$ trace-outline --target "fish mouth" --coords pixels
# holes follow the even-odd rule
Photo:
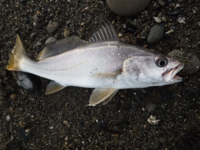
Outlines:
[[[176,75],[182,68],[183,70],[184,64],[181,63],[179,64],[175,67],[166,71],[162,74],[163,80],[167,81],[168,82],[181,82],[182,81],[182,77]]]

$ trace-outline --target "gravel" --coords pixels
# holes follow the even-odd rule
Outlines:
[[[200,116],[200,100],[199,96],[200,76],[200,71],[198,70],[191,74],[182,75],[184,80],[180,83],[172,85],[159,87],[146,88],[145,92],[135,89],[120,90],[113,99],[113,100],[106,105],[99,105],[95,107],[89,107],[87,106],[90,95],[93,89],[89,89],[74,87],[68,87],[58,92],[51,95],[45,95],[45,90],[49,81],[45,79],[38,77],[36,81],[41,80],[38,90],[34,91],[27,90],[17,84],[17,72],[13,72],[5,70],[7,64],[9,59],[9,54],[13,48],[16,38],[16,34],[19,34],[25,49],[32,57],[33,61],[45,46],[45,40],[52,36],[59,40],[65,37],[63,33],[67,28],[70,31],[70,35],[75,35],[87,41],[93,32],[94,33],[105,20],[112,22],[118,34],[121,33],[120,41],[131,44],[144,47],[156,52],[167,54],[173,50],[177,49],[181,52],[177,55],[185,64],[190,63],[193,57],[200,58],[199,43],[200,35],[199,28],[200,16],[199,1],[195,0],[179,0],[177,1],[167,0],[163,6],[156,1],[151,1],[146,9],[134,16],[126,17],[120,17],[113,13],[108,7],[106,1],[86,0],[88,1],[76,0],[47,0],[43,1],[35,0],[17,0],[13,1],[3,0],[0,3],[0,70],[1,74],[0,83],[0,149],[4,150],[39,149],[53,149],[57,150],[64,149],[106,149],[110,150],[121,149],[133,149],[138,150],[153,149],[164,150],[162,149],[175,150],[197,150],[200,146]],[[164,33],[171,31],[163,37],[160,41],[153,44],[147,43],[146,39],[140,34],[145,31],[144,37],[150,32],[151,27],[155,25],[154,16],[164,16],[166,20],[161,23],[164,27]],[[56,21],[59,25],[53,33],[48,33],[47,28],[48,24]],[[151,116],[156,116],[156,120],[160,120],[158,124],[152,125],[146,120]],[[157,108],[150,112],[145,109],[148,104],[155,104]],[[177,22],[180,15],[185,17],[184,23]],[[17,94],[17,98],[13,100],[9,97],[13,94]],[[37,16],[36,23],[33,19],[33,16]],[[41,41],[41,45],[37,46],[37,41]],[[32,33],[36,33],[36,36],[30,37]],[[126,30],[131,27],[133,30]],[[161,140],[162,137],[167,140]]]

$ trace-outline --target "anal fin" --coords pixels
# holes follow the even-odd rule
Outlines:
[[[115,90],[107,99],[103,101],[103,105],[105,105],[109,103],[116,94],[118,91],[119,90]]]
[[[54,81],[51,81],[47,86],[45,94],[48,94],[46,95],[51,94],[58,91],[62,90],[64,87],[65,89],[65,87],[59,84]]]
[[[109,102],[116,93],[115,92],[119,90],[118,89],[110,88],[98,88],[94,89],[91,96],[90,95],[89,106],[94,106],[102,102],[111,96],[111,97],[108,102]],[[114,95],[111,94],[115,93]]]

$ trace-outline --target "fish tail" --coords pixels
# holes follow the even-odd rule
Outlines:
[[[20,66],[21,62],[26,59],[26,60],[29,59],[26,53],[20,38],[18,34],[17,36],[16,43],[13,50],[12,51],[10,55],[9,63],[6,68],[6,69],[14,71],[22,71],[22,68]]]

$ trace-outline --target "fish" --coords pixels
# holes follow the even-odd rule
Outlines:
[[[16,43],[10,55],[9,63],[6,68],[11,71],[20,71],[30,73],[47,79],[52,80],[47,86],[45,94],[51,94],[61,90],[66,87],[71,86],[87,88],[94,88],[94,89],[89,99],[89,106],[95,106],[100,103],[104,105],[111,101],[118,91],[122,89],[134,89],[158,86],[162,86],[177,83],[182,81],[182,77],[175,75],[185,66],[182,62],[175,58],[153,52],[148,49],[130,44],[120,42],[116,31],[111,23],[106,22],[95,32],[91,36],[88,41],[83,40],[76,36],[72,36],[56,41],[49,42],[37,57],[35,61],[29,58],[24,48],[19,35],[17,35]]]

